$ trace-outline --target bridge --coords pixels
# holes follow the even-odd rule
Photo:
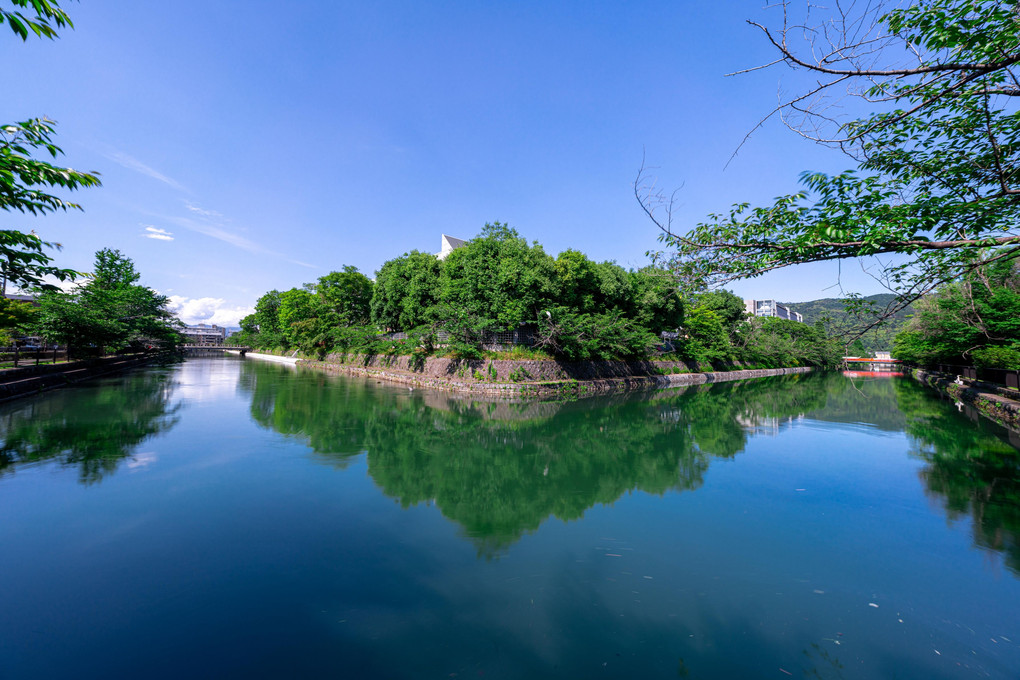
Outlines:
[[[897,364],[901,363],[900,360],[890,358],[888,359],[882,359],[867,357],[854,357],[844,356],[843,359],[844,363],[857,363],[880,364]]]
[[[214,351],[239,351],[240,355],[243,356],[253,348],[245,346],[208,345],[194,345],[186,344],[179,347],[185,352],[194,351],[203,351],[207,350]]]

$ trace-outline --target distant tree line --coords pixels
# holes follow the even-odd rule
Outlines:
[[[664,349],[662,331],[669,336],[674,357],[704,363],[748,362],[770,366],[803,365],[834,366],[841,354],[821,328],[778,319],[747,320],[741,298],[722,290],[684,300],[668,271],[651,266],[629,271],[613,262],[594,262],[578,250],[566,250],[554,258],[505,224],[493,223],[444,259],[414,250],[384,263],[373,281],[350,265],[303,286],[282,292],[273,290],[260,297],[252,314],[241,320],[241,332],[231,338],[232,343],[266,349],[298,350],[318,357],[332,352],[413,354],[426,355],[442,352],[461,358],[482,358],[486,340],[494,331],[526,331],[531,344],[524,354],[569,360],[624,359],[645,358]],[[406,339],[390,340],[393,332],[405,332]]]

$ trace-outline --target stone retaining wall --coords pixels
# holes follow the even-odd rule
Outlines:
[[[373,377],[412,386],[442,390],[506,396],[567,396],[641,389],[650,389],[728,381],[810,372],[812,368],[761,369],[697,373],[683,362],[622,361],[564,362],[548,360],[460,360],[444,358],[429,358],[420,363],[407,356],[373,356],[329,355],[322,361],[300,361],[301,365],[329,372]]]
[[[1016,391],[990,385],[986,386],[976,381],[965,381],[957,382],[956,376],[920,369],[911,369],[910,373],[914,379],[958,401],[971,405],[984,416],[1016,432],[1020,432],[1020,401],[1005,395]]]

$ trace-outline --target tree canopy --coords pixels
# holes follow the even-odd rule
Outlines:
[[[801,135],[849,154],[857,167],[835,175],[806,171],[800,178],[805,188],[761,207],[742,202],[686,230],[674,221],[673,198],[652,190],[643,167],[633,188],[645,212],[663,231],[661,238],[671,250],[670,264],[687,286],[697,290],[803,263],[897,254],[902,257],[876,261],[871,273],[898,296],[886,314],[989,262],[1020,257],[1020,113],[1014,104],[1020,93],[1020,19],[1014,3],[1001,0],[919,0],[905,7],[884,2],[835,6],[815,27],[791,23],[788,2],[780,3],[785,22],[777,29],[755,24],[778,53],[774,63],[810,73],[815,84],[781,102],[765,119],[776,115]],[[869,113],[847,120],[838,113],[845,93],[856,94]]]
[[[372,322],[385,329],[412,329],[434,321],[434,311],[438,303],[440,270],[440,262],[435,255],[414,250],[401,256],[385,262],[377,274],[375,286],[370,305]]]
[[[35,331],[50,340],[66,344],[73,355],[100,355],[110,351],[142,348],[149,345],[175,346],[181,340],[178,330],[179,322],[168,308],[169,298],[138,284],[139,276],[132,261],[117,250],[104,249],[97,252],[93,274],[87,283],[69,292],[55,291],[47,292],[40,297],[40,306],[35,323]]]

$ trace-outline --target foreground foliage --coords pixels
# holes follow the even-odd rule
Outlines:
[[[634,189],[644,209],[663,231],[663,240],[672,250],[671,267],[694,290],[803,263],[896,254],[902,257],[885,260],[870,259],[873,274],[897,296],[894,302],[857,332],[988,262],[1012,260],[1020,256],[1020,237],[1015,228],[1020,215],[1020,112],[1013,103],[1020,94],[1020,18],[1015,3],[1002,0],[920,0],[906,7],[881,3],[838,5],[823,11],[819,27],[788,24],[788,2],[781,3],[785,22],[779,30],[758,26],[779,54],[776,62],[811,73],[814,86],[787,99],[773,111],[800,134],[849,154],[857,167],[833,176],[808,171],[800,177],[805,188],[762,207],[742,203],[685,231],[673,223],[672,199],[653,192],[640,175]],[[871,114],[840,123],[839,97],[850,91]],[[799,35],[808,40],[803,50],[794,48]]]
[[[35,118],[13,123],[0,124],[0,210],[40,215],[56,211],[81,210],[81,206],[50,192],[51,188],[73,190],[101,185],[98,174],[55,165],[38,156],[55,158],[63,152],[53,141],[55,122],[45,118]],[[24,289],[57,290],[43,278],[52,277],[62,281],[74,279],[78,272],[50,265],[52,258],[45,253],[46,249],[60,248],[59,244],[43,240],[35,234],[6,229],[0,232],[0,292],[6,294],[8,284]],[[30,10],[28,14],[17,9],[12,11],[0,7],[0,24],[6,23],[18,37],[26,41],[30,34],[52,39],[57,36],[56,29],[73,26],[68,16],[54,0],[10,0],[15,7]]]

